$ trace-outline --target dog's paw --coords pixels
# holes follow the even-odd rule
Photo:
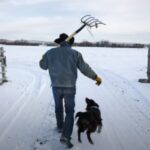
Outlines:
[[[83,143],[82,142],[79,138],[78,141],[79,143]]]
[[[99,129],[98,128],[97,133],[101,133],[101,129]]]
[[[91,145],[92,144],[93,145],[94,144],[93,141],[89,141]]]
[[[98,133],[100,133],[102,129],[101,125],[100,127],[99,125],[97,132]]]

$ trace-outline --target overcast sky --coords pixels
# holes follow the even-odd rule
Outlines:
[[[106,23],[108,25],[104,26],[100,25],[98,29],[92,29],[91,31],[94,37],[90,35],[86,28],[77,35],[76,36],[76,42],[87,40],[94,42],[95,41],[107,40],[117,42],[131,42],[150,43],[150,0],[73,0],[23,0],[0,0],[0,38],[3,38],[13,40],[18,39],[39,40],[52,41],[59,36],[60,33],[65,32],[68,34],[70,34],[76,30],[77,28],[81,26],[80,18],[86,14],[90,14],[93,16]]]

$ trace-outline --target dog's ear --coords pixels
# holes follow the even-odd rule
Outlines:
[[[87,98],[85,99],[88,106],[95,106],[99,107],[99,105],[92,99]]]
[[[93,104],[92,105],[99,107],[99,103],[98,105],[93,99],[92,102]]]
[[[96,102],[96,106],[99,107],[99,106]]]
[[[89,102],[89,98],[86,98],[85,100],[88,105]]]

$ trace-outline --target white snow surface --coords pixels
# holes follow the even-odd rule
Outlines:
[[[72,137],[73,146],[72,150],[146,150],[150,150],[150,84],[143,84],[138,82],[138,78],[146,78],[147,64],[147,55],[148,51],[147,48],[142,49],[112,48],[85,48],[73,47],[81,52],[84,58],[88,63],[103,80],[102,86],[97,86],[94,81],[84,76],[79,71],[78,75],[75,112],[84,111],[86,106],[85,101],[86,97],[94,99],[100,106],[103,120],[103,126],[101,134],[94,132],[91,136],[95,145],[91,145],[88,141],[85,133],[82,134],[82,143],[77,142],[77,128],[75,122]],[[54,101],[51,89],[48,71],[45,71],[39,68],[39,61],[41,57],[51,47],[37,46],[39,47],[21,46],[3,46],[6,51],[7,61],[7,75],[9,82],[0,86],[0,150],[57,150],[65,149],[59,141],[60,134],[56,133],[55,128],[56,125],[54,109]],[[45,142],[42,146],[39,144],[38,140]]]

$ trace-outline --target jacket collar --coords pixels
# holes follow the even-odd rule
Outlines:
[[[63,47],[71,47],[71,46],[68,42],[64,41],[60,43],[60,46]]]

